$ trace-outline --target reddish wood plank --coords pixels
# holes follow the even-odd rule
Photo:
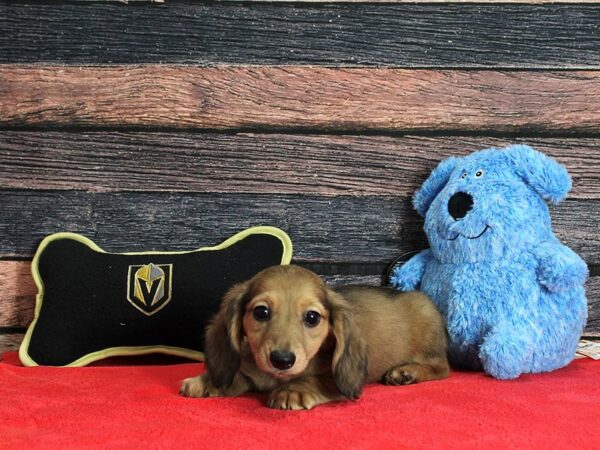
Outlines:
[[[31,274],[31,265],[29,261],[0,261],[0,327],[21,327],[28,326],[33,317],[35,305],[35,297],[37,290]]]
[[[61,67],[26,65],[5,65],[0,67],[0,124],[18,126],[109,126],[113,127],[142,126],[215,129],[246,128],[343,130],[450,130],[512,132],[600,131],[600,108],[589,107],[600,103],[600,71],[557,72],[425,70],[305,67],[300,66],[274,67],[230,66],[207,68],[176,66]]]

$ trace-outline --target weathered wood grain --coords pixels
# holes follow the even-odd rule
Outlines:
[[[0,327],[20,328],[27,327],[33,318],[33,314],[35,303],[35,295],[36,289],[30,277],[20,277],[22,269],[12,261],[0,261],[0,270],[3,275],[0,279],[0,321]],[[589,305],[588,312],[588,319],[585,334],[589,336],[600,335],[600,277],[593,277],[588,280],[586,287]],[[381,277],[377,275],[351,275],[339,273],[334,275],[323,275],[324,280],[331,286],[337,286],[347,284],[354,284],[381,285]],[[29,270],[29,262],[19,262],[25,267]],[[19,279],[16,284],[12,279]]]
[[[337,69],[314,67],[228,67],[211,68],[158,66],[78,67],[18,66],[0,66],[0,125],[17,126],[159,127],[217,129],[316,129],[323,130],[442,131],[545,132],[600,132],[600,108],[589,107],[600,103],[600,71],[551,72],[372,69]]]
[[[567,3],[590,4],[597,4],[598,0],[367,0],[369,1],[361,0],[295,0],[299,3],[376,3],[417,3],[458,4],[465,3],[490,4],[501,4],[505,3],[516,4],[554,4]],[[251,2],[289,2],[289,0],[247,0]],[[240,1],[238,0],[218,0],[216,1],[229,2]],[[116,1],[143,1],[141,0],[113,0]],[[75,0],[78,1],[95,1],[93,0]],[[156,0],[144,0],[147,1],[158,1]],[[103,0],[106,1],[114,1],[112,0]]]
[[[6,333],[0,332],[0,360],[1,360],[3,352],[18,351],[20,345],[24,337],[24,333],[19,332],[15,333]]]
[[[377,286],[381,286],[381,278],[375,275],[367,275],[363,276],[357,275],[326,275],[322,277],[329,286],[334,287],[346,285],[351,284],[360,284]]]
[[[410,196],[440,160],[451,155],[464,155],[474,150],[493,146],[500,147],[514,143],[526,143],[556,158],[570,170],[574,186],[569,198],[600,199],[600,138],[494,138],[490,137],[358,136],[259,134],[225,134],[203,133],[85,132],[77,133],[0,131],[0,186],[5,189],[80,190],[99,192],[132,191],[205,192],[288,194]]]
[[[37,288],[33,280],[31,273],[31,265],[29,261],[0,261],[0,328],[5,327],[23,327],[28,326],[33,317],[35,304],[35,296],[37,292]]]
[[[588,318],[584,334],[590,336],[600,336],[600,277],[596,276],[589,279],[586,285],[586,293],[588,300]]]
[[[91,64],[169,63],[203,65],[236,64],[285,64],[426,67],[480,67],[591,68],[600,65],[600,9],[598,5],[430,4],[391,4],[341,3],[337,4],[211,3],[170,0],[163,5],[144,4],[133,7],[102,3],[80,5],[69,2],[23,3],[1,1],[0,10],[0,63],[28,62],[32,63]]]
[[[295,3],[368,3],[372,4],[389,3],[420,3],[455,4],[466,3],[489,4],[501,4],[505,3],[518,4],[554,4],[567,3],[590,4],[597,4],[599,0],[367,0],[369,1],[361,0],[295,0]],[[279,3],[277,2],[289,3],[289,0],[246,0],[252,3],[266,2]],[[104,1],[131,2],[140,1],[158,1],[156,0],[100,0]],[[223,2],[235,2],[240,0],[216,0]],[[77,1],[98,1],[96,0],[74,0]]]
[[[244,228],[259,225],[275,225],[289,233],[294,243],[296,258],[320,261],[341,262],[345,261],[374,262],[384,261],[405,247],[425,246],[425,239],[421,232],[422,222],[412,210],[409,198],[339,197],[233,194],[145,193],[91,193],[72,191],[45,192],[41,191],[9,191],[0,194],[0,257],[31,256],[42,238],[48,234],[59,231],[79,232],[94,240],[107,251],[184,250],[215,245]]]
[[[409,3],[413,4],[424,3],[453,3],[503,4],[503,3],[520,4],[558,4],[563,3],[594,4],[599,2],[596,0],[367,0],[293,0],[295,4],[311,3],[315,4],[358,3],[381,4],[389,3],[394,4]],[[165,3],[165,0],[69,0],[69,3],[119,3],[123,4],[148,3]],[[245,2],[250,4],[271,3],[291,3],[290,0],[245,0]],[[241,0],[214,0],[222,3],[232,2],[237,3]]]
[[[300,260],[333,263],[386,263],[398,255],[428,246],[422,230],[422,221],[412,209],[409,197],[341,196],[335,197],[284,195],[167,193],[91,193],[72,191],[53,192],[9,190],[0,195],[0,257],[27,257],[33,254],[38,243],[45,235],[59,231],[70,231],[85,234],[107,251],[186,250],[218,243],[244,228],[259,225],[274,225],[288,232],[294,243],[294,256]],[[600,222],[596,219],[600,202],[595,200],[568,200],[552,209],[553,223],[556,234],[591,264],[600,262]]]
[[[367,2],[364,0],[295,0],[294,3],[326,3],[373,3],[377,4],[382,3],[468,3],[491,4],[502,3],[525,4],[544,4],[567,3],[587,3],[592,4],[597,3],[597,0],[370,0]],[[110,3],[164,3],[166,0],[69,0],[73,3],[101,2]],[[279,2],[290,3],[290,0],[245,0],[246,2],[254,4],[259,3],[277,3]],[[239,0],[215,0],[222,2],[239,2]]]

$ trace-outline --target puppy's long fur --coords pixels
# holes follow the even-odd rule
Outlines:
[[[319,404],[346,398],[355,399],[359,397],[365,383],[379,381],[393,386],[443,378],[450,374],[446,356],[447,340],[443,319],[429,299],[419,292],[400,293],[392,289],[349,285],[332,291],[314,272],[295,266],[275,266],[264,270],[251,279],[235,286],[225,295],[220,310],[206,330],[206,357],[207,373],[183,381],[180,393],[188,397],[237,396],[249,391],[269,392],[268,406],[281,409],[309,409]]]

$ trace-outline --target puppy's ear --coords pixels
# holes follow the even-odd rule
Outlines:
[[[505,154],[509,162],[513,167],[517,175],[523,179],[525,183],[535,190],[543,199],[556,204],[563,200],[571,188],[571,178],[565,167],[550,157],[525,145],[513,145],[505,148]]]
[[[458,158],[454,157],[450,157],[441,161],[435,169],[431,173],[420,188],[415,193],[413,197],[413,206],[418,213],[424,218],[431,204],[436,197],[446,185],[454,168],[455,168]]]
[[[367,358],[366,345],[356,324],[351,307],[343,296],[327,288],[327,300],[330,310],[333,333],[336,340],[336,345],[333,356],[332,367],[335,384],[342,394],[349,399],[358,399],[367,380]]]
[[[205,360],[209,376],[215,387],[229,386],[240,366],[240,350],[242,334],[243,299],[247,292],[249,282],[235,285],[224,295],[219,311],[206,329],[205,338]]]

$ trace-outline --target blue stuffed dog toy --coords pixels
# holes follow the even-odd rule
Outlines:
[[[425,232],[431,246],[392,271],[391,284],[403,291],[421,289],[434,300],[446,319],[450,341],[450,359],[456,367],[481,369],[497,379],[513,379],[524,373],[544,372],[565,366],[572,360],[587,317],[587,304],[583,285],[587,276],[587,266],[579,256],[559,241],[553,233],[547,201],[555,204],[563,200],[571,187],[571,179],[565,168],[549,157],[524,145],[516,145],[501,149],[487,149],[462,157],[452,157],[442,161],[414,195],[413,204],[418,213],[425,218]]]

